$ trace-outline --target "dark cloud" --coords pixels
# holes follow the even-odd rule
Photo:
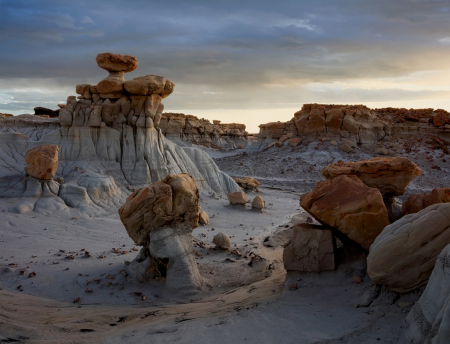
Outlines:
[[[177,83],[175,93],[165,101],[166,108],[189,109],[215,109],[295,107],[310,101],[334,102],[340,99],[350,102],[379,101],[392,99],[393,95],[399,99],[431,99],[448,95],[425,86],[414,91],[402,90],[390,85],[375,90],[369,87],[316,90],[308,88],[309,82],[331,84],[346,81],[401,78],[422,71],[441,71],[445,74],[450,68],[448,58],[450,51],[450,4],[446,1],[398,0],[347,0],[281,1],[251,0],[247,1],[221,0],[206,2],[202,0],[157,2],[145,0],[139,1],[100,0],[96,1],[50,1],[0,0],[0,112],[15,107],[24,111],[42,103],[60,100],[73,93],[74,85],[85,82],[96,83],[106,75],[95,63],[95,54],[106,51],[135,55],[139,61],[139,69],[125,76],[129,78],[147,74],[161,74]],[[2,100],[13,95],[16,103],[1,104]],[[22,92],[13,91],[14,86]],[[46,91],[40,94],[37,89]]]

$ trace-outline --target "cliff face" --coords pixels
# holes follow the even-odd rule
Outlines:
[[[368,145],[374,144],[386,138],[406,137],[412,135],[424,135],[428,134],[439,137],[445,142],[450,143],[450,113],[440,109],[413,109],[393,108],[371,109],[363,105],[339,105],[305,104],[300,111],[296,112],[291,120],[287,122],[273,122],[260,125],[260,132],[257,140],[262,144],[266,139],[279,140],[284,135],[291,137],[299,137],[315,139],[322,137],[327,137],[331,139],[351,138],[359,144]]]

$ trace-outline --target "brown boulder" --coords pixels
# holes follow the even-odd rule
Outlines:
[[[334,240],[331,229],[324,229],[323,226],[303,223],[293,227],[293,234],[292,238],[285,247],[283,253],[283,261],[286,270],[291,271],[313,272],[332,271],[335,269],[334,249]]]
[[[256,190],[260,183],[259,181],[253,178],[249,177],[240,178],[236,177],[232,177],[232,178],[241,188],[246,189],[252,190]]]
[[[253,200],[251,205],[253,209],[257,209],[261,210],[265,207],[265,203],[262,197],[258,195],[253,199]]]
[[[410,195],[407,201],[403,205],[402,211],[404,215],[416,213],[427,207],[428,207],[434,204],[442,203],[446,203],[450,202],[450,188],[434,188],[430,194],[425,193],[423,194],[414,194]]]
[[[390,158],[384,157],[379,157],[371,159],[352,162],[339,162],[323,168],[321,172],[324,177],[331,180],[338,176],[345,175],[353,175],[359,178],[368,186],[372,188],[377,188],[385,198],[402,195],[406,192],[406,187],[412,179],[422,174],[421,169],[408,159],[401,157],[394,157]]]
[[[245,205],[248,201],[244,193],[242,192],[234,192],[232,193],[228,193],[227,196],[229,202],[233,205]]]
[[[321,223],[328,225],[337,229],[362,246],[364,249],[369,250],[370,246],[381,231],[389,224],[388,213],[379,190],[367,186],[359,179],[355,176],[342,175],[330,180],[325,180],[318,182],[315,189],[309,193],[302,195],[300,199],[300,205]]]
[[[55,176],[58,166],[58,154],[59,150],[58,146],[54,145],[43,145],[38,147],[28,150],[25,155],[25,160],[27,164],[26,168],[26,172],[31,176],[39,179],[46,180],[51,180]]]
[[[109,72],[122,72],[126,73],[135,70],[138,66],[138,61],[136,57],[129,55],[113,54],[108,52],[106,53],[101,53],[97,55],[96,60],[99,67],[108,71]]]
[[[208,214],[204,211],[201,211],[199,215],[199,223],[204,225],[208,225],[209,223],[209,218]]]
[[[125,90],[129,93],[138,95],[142,95],[159,94],[164,91],[164,88],[166,83],[166,79],[162,76],[150,75],[141,76],[125,82],[124,85]]]
[[[192,229],[198,227],[199,213],[200,209],[198,203],[199,197],[199,193],[194,181],[188,174],[183,173],[179,175],[168,175],[164,180],[154,183],[147,187],[136,190],[128,197],[125,204],[118,210],[121,220],[125,227],[129,235],[134,241],[138,245],[144,246],[148,244],[150,232],[164,226],[177,222],[192,222]]]

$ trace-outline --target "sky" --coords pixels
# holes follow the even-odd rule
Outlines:
[[[134,71],[124,75],[127,80],[147,74],[161,75],[175,83],[175,92],[164,100],[166,112],[180,112],[226,123],[234,122],[245,123],[249,132],[258,132],[258,124],[274,121],[287,121],[306,103],[343,104],[364,104],[370,107],[442,108],[450,111],[450,1],[408,0],[227,0],[172,0],[168,1],[134,0],[123,1],[115,0],[76,1],[54,0],[0,0],[0,113],[34,113],[33,108],[39,106],[55,109],[71,95],[75,95],[75,85],[83,83],[97,84],[108,74],[97,66],[95,58],[98,53],[107,52],[137,56],[140,66]]]

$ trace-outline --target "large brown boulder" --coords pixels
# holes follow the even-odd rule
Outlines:
[[[410,214],[416,213],[429,206],[435,204],[442,203],[446,203],[450,202],[450,188],[434,188],[430,194],[425,193],[423,194],[414,194],[410,195],[407,201],[403,205],[402,210],[405,215]]]
[[[432,272],[439,254],[450,242],[450,203],[432,205],[415,214],[407,215],[385,228],[372,245],[367,260],[367,272],[374,283],[385,285],[393,291],[402,292],[408,292],[426,284]]]
[[[134,261],[132,265],[139,265],[145,261],[143,272],[147,278],[165,277],[166,281],[165,287],[186,294],[196,293],[202,286],[203,282],[197,267],[194,254],[192,231],[198,225],[200,208],[199,203],[199,191],[193,179],[186,172],[179,175],[168,175],[164,180],[154,183],[147,187],[135,191],[128,197],[126,202],[119,210],[119,215],[130,237],[139,245],[144,246]]]
[[[172,224],[175,222],[188,222],[192,223],[192,229],[198,227],[199,213],[200,208],[198,204],[199,196],[199,192],[197,187],[191,177],[185,173],[178,175],[168,175],[165,179],[160,182],[156,182],[147,187],[136,190],[128,197],[126,202],[119,210],[120,217],[129,235],[137,245],[145,246],[148,242],[150,232],[166,225]]]
[[[136,57],[129,55],[114,54],[106,52],[107,53],[101,53],[96,56],[96,61],[99,67],[108,71],[109,72],[122,72],[126,73],[135,70],[138,66],[138,61]]]
[[[145,76],[141,76],[125,82],[124,85],[125,90],[129,93],[139,95],[143,95],[158,94],[164,91],[165,83],[166,85],[166,80],[164,77],[155,75],[147,75]]]
[[[38,179],[47,180],[51,180],[55,176],[58,166],[58,154],[59,150],[58,146],[54,145],[44,145],[28,150],[25,155],[25,160],[27,164],[26,169],[27,174]]]
[[[390,158],[384,157],[377,157],[372,159],[364,160],[353,162],[339,162],[323,168],[321,172],[324,177],[331,180],[342,175],[353,175],[359,178],[368,186],[372,188],[376,188],[380,191],[384,198],[388,198],[405,194],[407,185],[416,177],[422,174],[421,169],[407,158],[399,157],[394,157]]]
[[[354,241],[361,245],[364,249],[369,250],[370,246],[382,230],[389,224],[388,213],[381,194],[378,189],[367,187],[358,177],[350,175],[342,175],[330,180],[325,180],[318,182],[314,190],[301,196],[300,201],[300,205],[309,213],[321,223],[328,225],[337,229]]]
[[[283,253],[283,261],[286,270],[291,271],[313,272],[332,271],[335,269],[334,249],[334,239],[331,229],[326,229],[319,225],[303,223],[293,227],[293,233],[292,238],[285,247]]]

